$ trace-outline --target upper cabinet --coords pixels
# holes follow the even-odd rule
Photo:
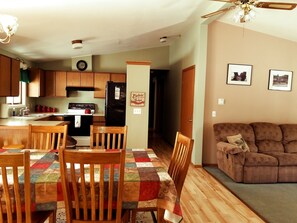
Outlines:
[[[30,71],[30,82],[28,85],[28,97],[41,97],[45,96],[45,71],[39,68],[32,68]]]
[[[126,74],[124,73],[111,73],[110,76],[110,81],[117,82],[126,82]]]
[[[19,91],[20,71],[20,63],[18,60],[10,58],[6,56],[2,55],[0,55],[0,96],[17,96],[19,95]]]
[[[45,81],[46,85],[45,90],[45,96],[50,97],[66,97],[66,72],[64,71],[45,71]]]
[[[94,88],[95,86],[94,97],[97,98],[105,98],[105,92],[106,84],[108,81],[119,82],[126,82],[126,74],[124,73],[101,73],[97,72],[99,73],[94,73]]]
[[[67,86],[78,87],[94,87],[94,74],[91,72],[67,72]]]
[[[94,96],[96,98],[105,98],[105,87],[108,80],[109,82],[110,78],[110,73],[94,73],[94,89],[95,87]]]

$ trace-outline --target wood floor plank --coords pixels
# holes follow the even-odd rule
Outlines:
[[[241,201],[202,168],[196,168],[192,165],[190,165],[181,196],[181,203],[183,214],[183,222],[188,223],[246,223],[250,222],[255,223],[265,223],[262,219]],[[168,166],[173,148],[159,136],[154,134],[150,134],[149,143],[149,147],[153,148],[158,157]]]

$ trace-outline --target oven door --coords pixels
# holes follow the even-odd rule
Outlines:
[[[93,123],[93,116],[91,115],[66,115],[64,117],[64,121],[68,121],[69,122],[68,129],[68,135],[73,136],[90,136],[90,125],[94,124]],[[75,121],[77,121],[78,122],[76,124]],[[79,116],[81,117],[79,118],[78,116]],[[78,123],[79,120],[80,123]],[[77,116],[77,118],[75,117]]]

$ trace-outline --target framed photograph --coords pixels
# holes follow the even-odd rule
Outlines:
[[[145,104],[145,92],[131,92],[130,99],[130,105],[136,107],[143,107]]]
[[[291,91],[292,85],[292,79],[293,73],[292,71],[276,70],[270,69],[269,74],[269,78],[268,89],[271,90],[287,91]]]
[[[245,85],[249,86],[251,85],[252,73],[252,65],[238,64],[228,64],[227,76],[227,80],[226,82],[227,84],[236,85]]]

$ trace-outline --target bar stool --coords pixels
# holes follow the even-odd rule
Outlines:
[[[5,145],[1,148],[4,149],[23,149],[26,147],[22,144],[8,144],[10,145]]]

